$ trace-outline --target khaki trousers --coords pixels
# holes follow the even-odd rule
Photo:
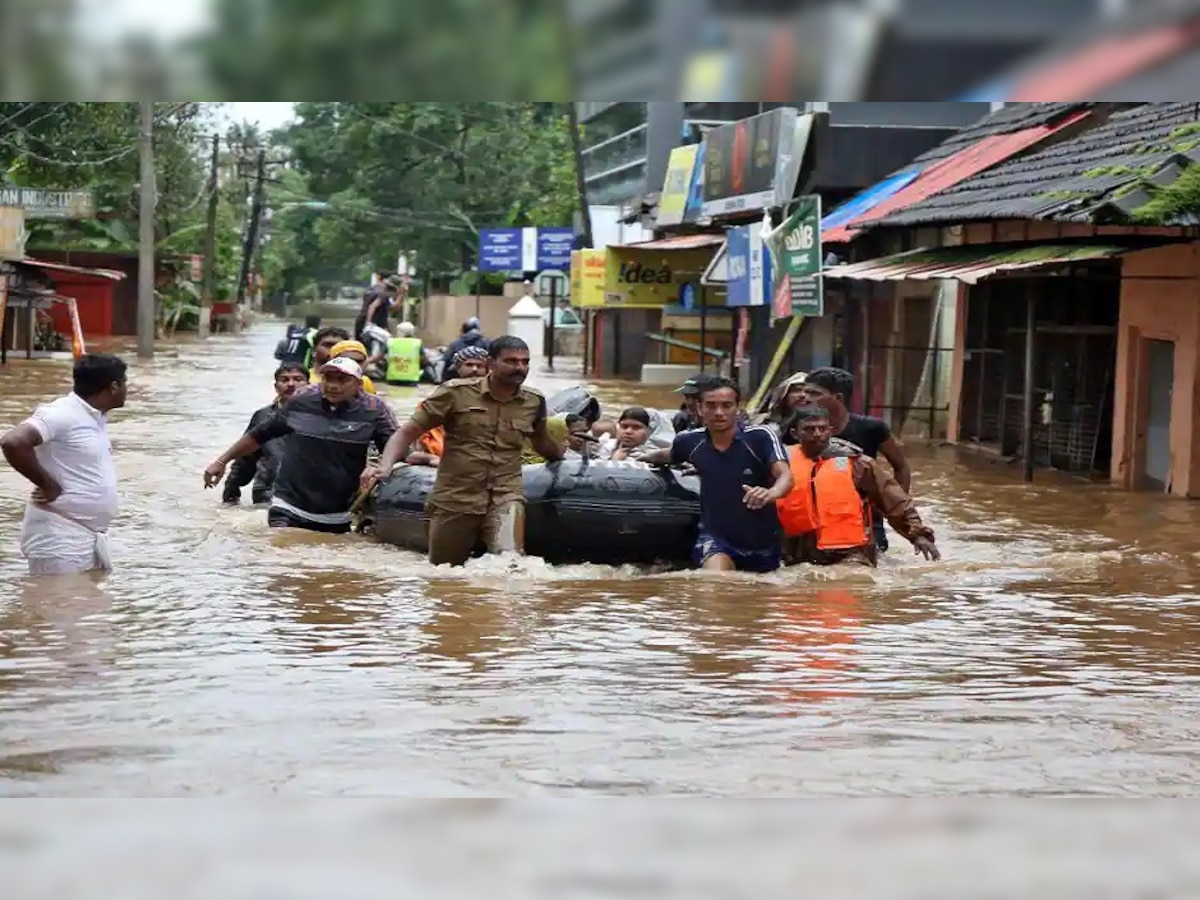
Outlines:
[[[491,506],[485,514],[465,514],[434,509],[430,510],[429,545],[429,561],[433,564],[463,565],[471,556],[477,545],[483,543],[489,553],[513,552],[524,555],[525,510],[523,501],[515,500]]]

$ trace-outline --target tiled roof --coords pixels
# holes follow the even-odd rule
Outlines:
[[[1089,103],[1011,103],[984,117],[974,124],[959,131],[940,144],[915,159],[912,164],[921,167],[950,157],[984,138],[1011,133],[1029,128],[1051,124],[1079,109],[1094,105]]]
[[[1114,114],[1107,122],[1061,143],[997,166],[871,224],[897,226],[1004,219],[1044,219],[1064,221],[1087,221],[1099,202],[1120,189],[1141,182],[1178,154],[1195,152],[1200,143],[1200,133],[1178,132],[1184,126],[1200,126],[1200,102],[1178,103],[1144,103]]]

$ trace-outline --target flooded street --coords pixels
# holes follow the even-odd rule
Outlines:
[[[221,507],[219,491],[203,491],[201,469],[242,432],[252,412],[270,400],[273,348],[283,324],[271,323],[244,334],[163,350],[152,365],[133,368],[128,405],[109,426],[121,481],[121,512],[112,537],[117,571],[90,592],[27,579],[15,540],[28,486],[4,464],[0,476],[0,796],[368,795],[445,796],[678,795],[728,796],[1017,795],[1181,796],[1195,794],[1200,730],[1200,504],[1137,495],[1041,473],[1035,486],[1020,485],[1018,468],[967,460],[951,449],[914,449],[915,492],[946,559],[922,563],[893,532],[891,552],[879,571],[798,568],[770,576],[656,575],[586,566],[555,569],[538,561],[477,560],[462,570],[434,570],[419,556],[362,538],[271,532],[260,509]],[[0,370],[0,428],[69,388],[69,362],[16,362]],[[625,384],[600,394],[607,403],[672,401]],[[390,387],[386,396],[403,414],[418,392]],[[533,383],[549,390],[572,382],[541,375]]]

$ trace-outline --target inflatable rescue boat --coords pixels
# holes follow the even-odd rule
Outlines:
[[[635,462],[611,462],[569,457],[561,462],[524,466],[523,475],[526,503],[526,552],[552,563],[653,564],[688,565],[699,522],[699,480],[694,476]],[[424,507],[438,470],[423,466],[399,466],[388,480],[380,484],[367,514],[371,530],[380,541],[419,552],[427,551],[428,518]]]

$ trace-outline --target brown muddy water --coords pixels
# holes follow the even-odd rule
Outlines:
[[[897,537],[880,571],[795,569],[772,576],[654,575],[589,566],[554,569],[538,560],[478,560],[463,570],[434,570],[419,556],[358,538],[270,532],[262,510],[221,507],[218,492],[202,490],[201,470],[270,398],[271,352],[282,324],[162,351],[153,364],[133,368],[128,407],[110,423],[121,482],[122,511],[112,538],[118,569],[99,585],[29,581],[15,543],[27,486],[4,465],[0,476],[0,796],[586,796],[623,795],[764,796],[1183,796],[1197,793],[1200,506],[1040,474],[1034,486],[1019,484],[1012,469],[965,459],[952,450],[914,448],[916,492],[946,556],[941,564],[919,562]],[[0,427],[69,388],[69,362],[13,362],[0,372]],[[670,403],[670,396],[623,385],[601,387],[605,401]],[[418,393],[392,388],[387,395],[403,413]],[[533,382],[549,390],[572,380],[541,375]]]

